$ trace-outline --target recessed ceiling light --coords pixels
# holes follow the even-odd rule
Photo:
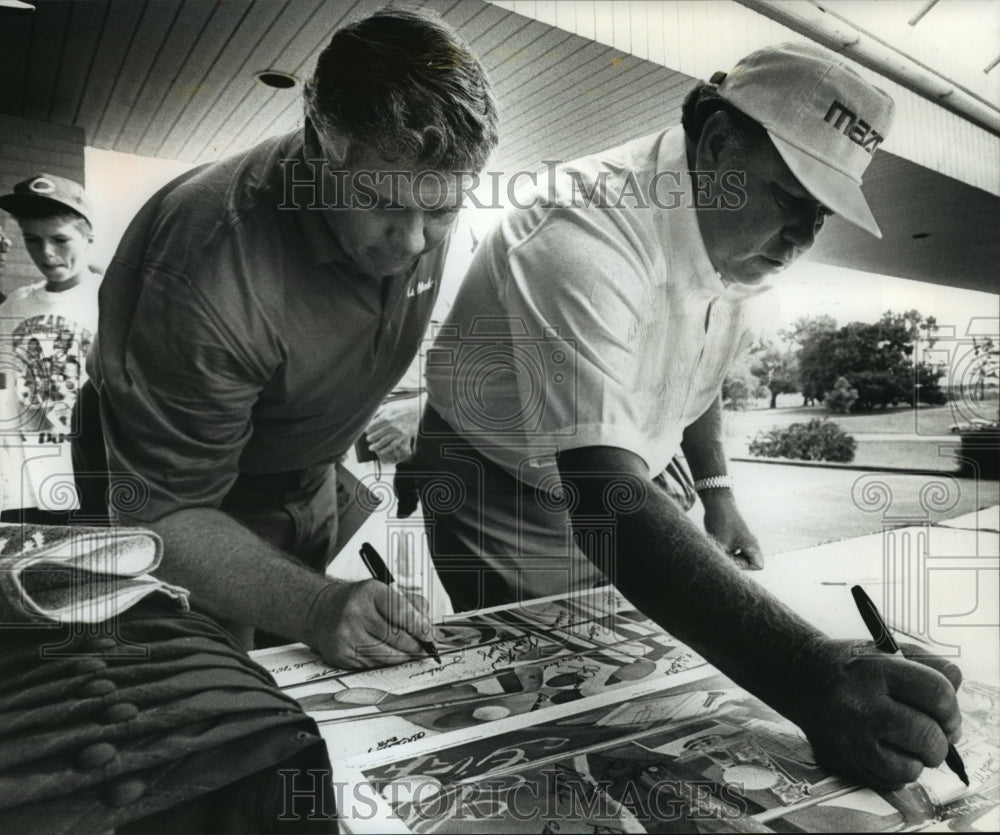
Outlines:
[[[913,239],[923,239],[929,237],[931,233],[923,232],[915,233],[912,236]]]
[[[298,81],[294,75],[282,71],[269,69],[256,73],[256,77],[258,81],[267,86],[278,89],[287,89],[295,87]]]

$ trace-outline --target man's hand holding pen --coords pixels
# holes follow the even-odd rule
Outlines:
[[[395,586],[374,579],[356,583],[331,582],[314,601],[309,616],[309,634],[315,636],[309,646],[328,663],[343,668],[370,668],[392,665],[427,657],[425,645],[433,640],[433,627],[427,615],[430,609],[426,600],[418,595],[403,593]]]
[[[844,641],[824,640],[796,658],[797,721],[809,738],[819,763],[841,775],[874,788],[893,791],[917,779],[924,768],[940,766],[948,754],[949,746],[960,738],[961,718],[955,693],[963,678],[957,666],[944,658],[927,654],[926,649],[903,644],[903,656],[886,654],[869,641]]]

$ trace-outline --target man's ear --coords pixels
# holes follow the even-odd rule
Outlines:
[[[718,170],[721,163],[730,157],[738,146],[738,140],[736,134],[736,129],[731,116],[722,109],[714,112],[705,120],[697,146],[697,170]]]
[[[343,165],[347,158],[350,145],[350,140],[346,135],[333,131],[328,131],[321,134],[321,144],[331,166],[335,168]]]

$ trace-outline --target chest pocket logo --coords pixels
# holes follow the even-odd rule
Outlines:
[[[428,278],[428,279],[416,281],[416,284],[407,289],[407,297],[414,297],[431,289],[434,285],[434,278]]]

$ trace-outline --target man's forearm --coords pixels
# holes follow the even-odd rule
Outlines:
[[[962,677],[948,660],[927,655],[918,663],[881,652],[865,641],[836,641],[825,636],[747,578],[690,521],[664,492],[648,488],[646,464],[633,453],[613,447],[594,447],[561,453],[559,471],[575,500],[571,514],[578,545],[599,565],[610,555],[613,581],[634,605],[741,685],[800,726],[809,739],[818,761],[841,774],[879,789],[894,789],[916,779],[924,766],[939,766],[960,731],[961,718],[954,692]],[[603,534],[611,517],[614,539],[610,549],[593,527],[595,523]]]
[[[158,575],[169,582],[189,588],[195,605],[217,617],[242,625],[258,627],[295,640],[312,643],[311,622],[316,604],[324,590],[338,583],[299,564],[268,544],[227,514],[210,508],[196,508],[177,511],[149,525],[164,540],[164,558]]]
[[[685,429],[682,442],[682,450],[695,480],[727,474],[727,459],[725,454],[723,438],[722,407],[720,396],[703,415]]]
[[[574,473],[572,463],[560,463],[563,478],[571,482],[580,496],[573,515],[575,533],[600,518],[614,517],[613,574],[616,585],[633,604],[740,684],[798,722],[795,706],[796,674],[793,661],[806,649],[814,649],[819,632],[746,577],[718,547],[686,517],[682,510],[660,491],[647,489],[638,509],[631,511],[611,511],[605,501],[615,477],[603,477],[601,473],[622,472],[616,460],[588,457]],[[639,474],[625,472],[619,475],[640,491],[647,485]],[[583,536],[579,542],[585,552],[594,538]],[[587,554],[599,563],[600,555]]]
[[[740,684],[797,722],[794,699],[797,687],[795,662],[807,660],[800,654],[823,635],[752,581],[674,505],[653,491],[648,500],[665,506],[619,518],[616,528],[619,533],[616,545],[620,557],[617,572],[619,588],[634,604]],[[659,543],[660,560],[642,563],[626,557],[650,541]]]
[[[723,440],[723,414],[720,396],[705,413],[685,430],[682,447],[695,480],[695,487],[705,511],[704,524],[706,532],[724,548],[743,570],[756,570],[763,567],[763,555],[760,544],[749,528],[738,509],[727,473],[727,460]]]

